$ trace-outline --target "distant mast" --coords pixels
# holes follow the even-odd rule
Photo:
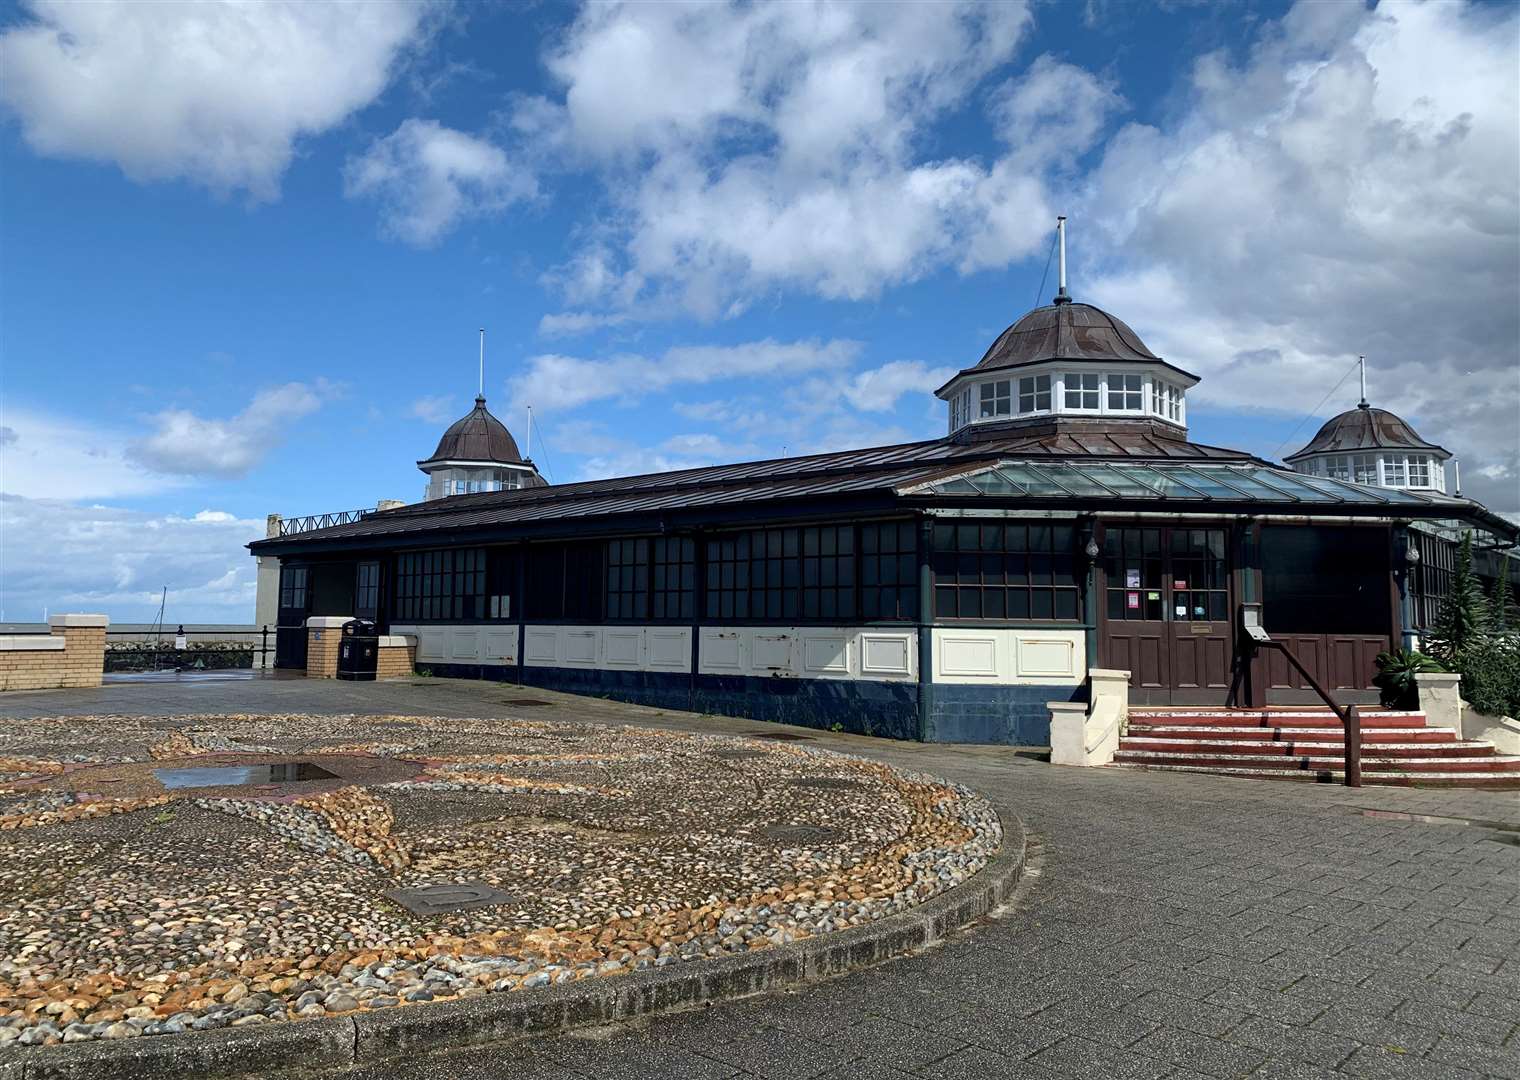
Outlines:
[[[485,328],[479,328],[479,364],[478,395],[483,397],[484,342]]]
[[[1360,396],[1359,407],[1364,409],[1369,407],[1367,396],[1366,371],[1366,359],[1365,355],[1359,355],[1360,391]]]
[[[1058,260],[1058,291],[1054,299],[1054,303],[1059,304],[1070,303],[1070,297],[1067,290],[1066,245],[1065,229],[1066,217],[1062,215],[1057,218],[1058,247],[1059,251]]]

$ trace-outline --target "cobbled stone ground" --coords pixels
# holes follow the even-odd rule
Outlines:
[[[812,744],[923,770],[969,785],[1023,820],[1030,836],[1031,868],[1015,904],[934,950],[785,995],[738,1002],[609,1029],[431,1056],[345,1074],[351,1080],[796,1077],[1075,1078],[1326,1077],[1520,1078],[1520,849],[1486,828],[1363,816],[1363,809],[1520,823],[1520,794],[1439,789],[1364,789],[1125,771],[1056,769],[1009,748],[921,746],[810,732]],[[0,713],[274,711],[487,715],[522,689],[465,682],[375,686],[259,680],[6,696]],[[642,709],[532,690],[531,696],[554,702],[543,718],[632,723],[735,734],[774,731],[771,725]]]

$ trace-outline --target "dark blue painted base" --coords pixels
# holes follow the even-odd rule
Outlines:
[[[918,739],[918,684],[861,680],[828,680],[743,677],[545,667],[418,664],[438,677],[501,681],[661,708],[738,717],[897,739]],[[941,684],[928,687],[930,726],[926,741],[1041,746],[1049,744],[1049,701],[1086,699],[1086,686],[981,686]]]
[[[986,686],[982,685],[935,684],[928,687],[930,728],[925,741],[935,742],[1046,746],[1050,744],[1050,715],[1047,702],[1087,699],[1086,685]]]

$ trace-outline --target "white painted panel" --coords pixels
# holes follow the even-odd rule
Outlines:
[[[598,631],[586,629],[567,628],[564,633],[564,662],[566,666],[596,666],[598,655]]]
[[[518,638],[517,628],[502,630],[486,630],[485,635],[485,648],[483,658],[485,662],[515,663],[517,650]]]
[[[703,628],[700,646],[699,671],[706,673],[746,674],[744,635],[740,630],[711,630]]]
[[[478,628],[456,629],[449,630],[449,658],[453,661],[479,661],[481,654],[480,632]]]
[[[757,674],[791,674],[793,670],[793,650],[796,638],[792,633],[777,631],[755,630],[751,642],[750,665]]]
[[[911,634],[861,633],[861,674],[865,677],[877,675],[909,676],[913,673],[912,656],[914,643]]]
[[[558,662],[558,627],[526,627],[525,632],[524,652],[527,665],[552,666]]]
[[[850,662],[849,635],[842,633],[804,633],[802,649],[803,662],[802,666],[805,673],[847,676],[851,673]]]
[[[1020,636],[1017,642],[1017,674],[1022,678],[1055,677],[1064,680],[1074,678],[1078,673],[1078,642],[1068,638],[1032,637]]]
[[[936,641],[939,662],[937,668],[939,674],[995,680],[999,674],[997,660],[997,637],[993,634],[945,633]]]
[[[649,628],[645,632],[647,639],[647,665],[652,670],[688,672],[690,667],[690,631],[684,628],[678,629]]]
[[[421,660],[446,661],[448,658],[446,637],[444,631],[433,629],[425,629],[419,635],[418,658]]]
[[[608,668],[637,669],[641,668],[641,655],[642,631],[636,628],[624,629],[609,628],[603,631],[604,647],[604,666]]]

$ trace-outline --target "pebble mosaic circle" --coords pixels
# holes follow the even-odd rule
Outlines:
[[[789,742],[528,720],[237,715],[0,720],[0,1048],[244,1026],[510,992],[762,949],[855,926],[905,910],[975,875],[1002,844],[997,815],[984,800],[956,784]]]

